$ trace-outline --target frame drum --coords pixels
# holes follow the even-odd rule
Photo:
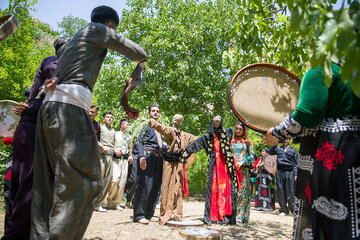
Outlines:
[[[13,33],[14,33],[19,26],[20,25],[20,21],[14,16],[10,15],[7,15],[0,18],[0,43]]]
[[[209,240],[210,239],[215,240],[219,240],[223,239],[222,232],[221,232],[217,230],[201,227],[183,227],[185,228],[181,228],[179,234],[187,239],[205,239]]]
[[[282,122],[286,115],[287,115],[295,110],[298,102],[300,81],[295,75],[286,69],[273,64],[265,63],[255,63],[247,66],[243,68],[235,75],[231,81],[228,93],[229,101],[231,109],[238,119],[251,129],[261,133],[266,133],[269,128],[273,127]]]
[[[13,108],[18,105],[18,103],[14,101],[8,100],[0,100],[0,137],[12,137],[19,122],[20,118],[21,117],[17,115],[13,112]]]

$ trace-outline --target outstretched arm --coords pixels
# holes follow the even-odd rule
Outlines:
[[[169,127],[159,123],[155,120],[151,118],[149,120],[149,125],[152,129],[153,128],[167,139],[171,140],[173,139],[174,129],[173,127]]]
[[[199,137],[187,146],[184,151],[181,157],[180,156],[180,161],[184,163],[186,163],[188,158],[190,157],[190,155],[199,151],[206,148],[207,147],[206,136],[207,135],[202,135],[204,136]]]

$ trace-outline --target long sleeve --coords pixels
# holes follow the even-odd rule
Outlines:
[[[190,144],[191,142],[195,141],[198,137],[188,133],[184,132],[183,133],[185,142]]]
[[[297,151],[296,150],[297,149],[293,149],[295,150],[295,158],[294,166],[295,176],[297,176],[298,162],[298,157],[299,155]]]
[[[320,66],[316,69],[310,69],[306,74],[302,81],[301,85],[300,90],[299,102],[296,109],[292,115],[294,119],[298,122],[303,126],[307,128],[313,128],[320,124],[323,119],[325,115],[328,98],[328,89],[325,84],[323,75],[322,70]]]
[[[101,36],[98,42],[103,48],[111,49],[125,56],[133,61],[141,62],[146,60],[147,56],[145,50],[136,43],[120,35],[114,30],[102,24],[98,23],[96,23],[96,28],[98,28],[103,34],[103,39]]]
[[[186,163],[191,154],[195,153],[203,149],[204,149],[208,150],[206,148],[208,145],[206,140],[206,136],[208,135],[202,135],[204,136],[199,137],[187,146],[184,151],[180,159],[181,162]]]
[[[143,140],[144,136],[144,131],[142,131],[139,135],[138,137],[136,146],[135,146],[138,157],[140,160],[140,158],[145,156],[144,151],[144,144]]]
[[[152,129],[153,128],[167,139],[172,140],[174,135],[174,129],[173,127],[169,127],[159,123],[155,120],[150,118],[149,121],[149,125]]]

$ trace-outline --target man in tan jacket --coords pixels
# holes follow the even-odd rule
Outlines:
[[[197,137],[178,129],[183,120],[183,116],[177,113],[173,118],[173,127],[164,126],[153,119],[149,119],[149,126],[171,141],[166,154],[164,156],[162,191],[161,192],[160,217],[160,224],[164,226],[174,213],[174,221],[182,221],[183,208],[182,199],[183,175],[183,164],[178,160],[187,145],[196,139]]]

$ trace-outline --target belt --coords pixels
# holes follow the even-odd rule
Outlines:
[[[124,154],[120,156],[121,157],[116,156],[115,152],[113,157],[115,158],[122,159],[128,159],[129,158],[129,154]]]
[[[170,162],[179,162],[181,155],[182,154],[177,154],[169,152],[166,152],[164,155],[164,160]]]
[[[144,154],[148,156],[153,156],[158,157],[163,156],[164,152],[161,149],[148,147],[144,147]]]

